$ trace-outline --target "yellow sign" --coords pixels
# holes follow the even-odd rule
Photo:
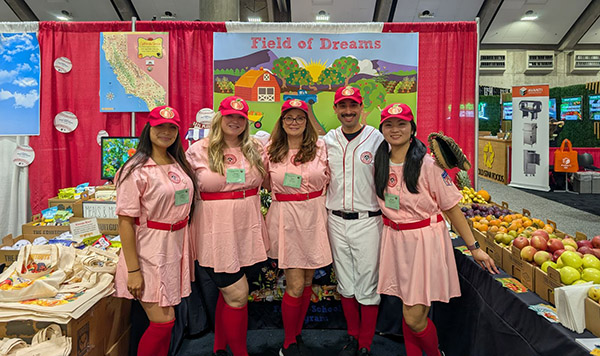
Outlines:
[[[154,57],[159,59],[163,57],[163,39],[161,38],[152,39],[152,38],[145,39],[140,37],[138,40],[138,58],[147,58]]]
[[[493,163],[495,154],[493,150],[492,146],[490,142],[488,142],[484,147],[483,152],[484,150],[484,154],[483,157],[484,163],[488,168],[492,168]]]

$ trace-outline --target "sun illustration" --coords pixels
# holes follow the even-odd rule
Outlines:
[[[314,81],[317,81],[321,73],[326,67],[327,62],[322,63],[321,61],[314,62],[311,58],[310,63],[306,63],[304,60],[300,59],[304,68],[309,72]]]

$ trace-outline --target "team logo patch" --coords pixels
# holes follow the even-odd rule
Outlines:
[[[171,181],[176,184],[179,184],[181,181],[181,179],[178,174],[172,171],[169,171],[168,176]]]
[[[237,99],[231,102],[230,105],[233,109],[238,110],[242,110],[244,107],[243,100],[240,98]]]
[[[373,156],[371,152],[366,151],[362,153],[360,157],[361,161],[365,164],[370,164],[373,160]]]
[[[454,185],[452,179],[445,170],[442,174],[442,179],[443,177],[444,183],[448,186]]]
[[[172,108],[170,107],[166,107],[162,109],[161,109],[159,113],[161,117],[165,118],[166,119],[173,119],[175,115],[175,114]]]
[[[399,104],[394,104],[393,106],[388,109],[388,113],[392,115],[397,115],[401,113],[402,113],[403,109],[402,108]]]
[[[224,156],[224,160],[226,164],[235,164],[237,161],[237,157],[231,154],[227,154],[225,155]]]
[[[342,92],[341,94],[345,96],[350,96],[354,95],[355,91],[353,87],[347,86]]]
[[[396,186],[398,182],[398,178],[396,174],[394,173],[390,173],[388,181],[388,187],[392,188],[392,187]]]
[[[302,106],[302,102],[298,99],[294,99],[289,102],[290,106],[296,107],[300,107]]]

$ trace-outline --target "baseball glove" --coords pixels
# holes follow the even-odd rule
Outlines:
[[[444,169],[450,169],[455,167],[467,171],[471,168],[471,164],[458,144],[450,137],[446,136],[441,132],[433,132],[428,137],[429,148],[439,166]]]

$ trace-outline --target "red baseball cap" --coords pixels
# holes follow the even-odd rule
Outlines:
[[[299,99],[287,99],[283,104],[281,109],[281,113],[283,116],[283,113],[289,110],[294,109],[298,109],[304,111],[307,115],[308,117],[308,107],[307,103]]]
[[[236,96],[229,96],[221,101],[219,108],[219,112],[224,116],[237,114],[242,116],[248,119],[248,115],[249,107],[245,100],[240,97]]]
[[[338,88],[335,94],[334,100],[334,104],[336,104],[341,101],[347,99],[353,100],[359,104],[362,104],[363,100],[359,89],[354,87],[348,86],[344,87],[342,87]]]
[[[390,118],[396,117],[402,120],[409,121],[415,120],[411,108],[407,105],[403,103],[394,103],[385,107],[381,113],[381,118],[380,125],[385,121]]]
[[[171,123],[175,125],[179,128],[180,126],[180,117],[177,111],[173,108],[165,105],[166,106],[160,106],[153,109],[150,113],[148,117],[148,122],[152,127],[160,125],[166,123]]]

